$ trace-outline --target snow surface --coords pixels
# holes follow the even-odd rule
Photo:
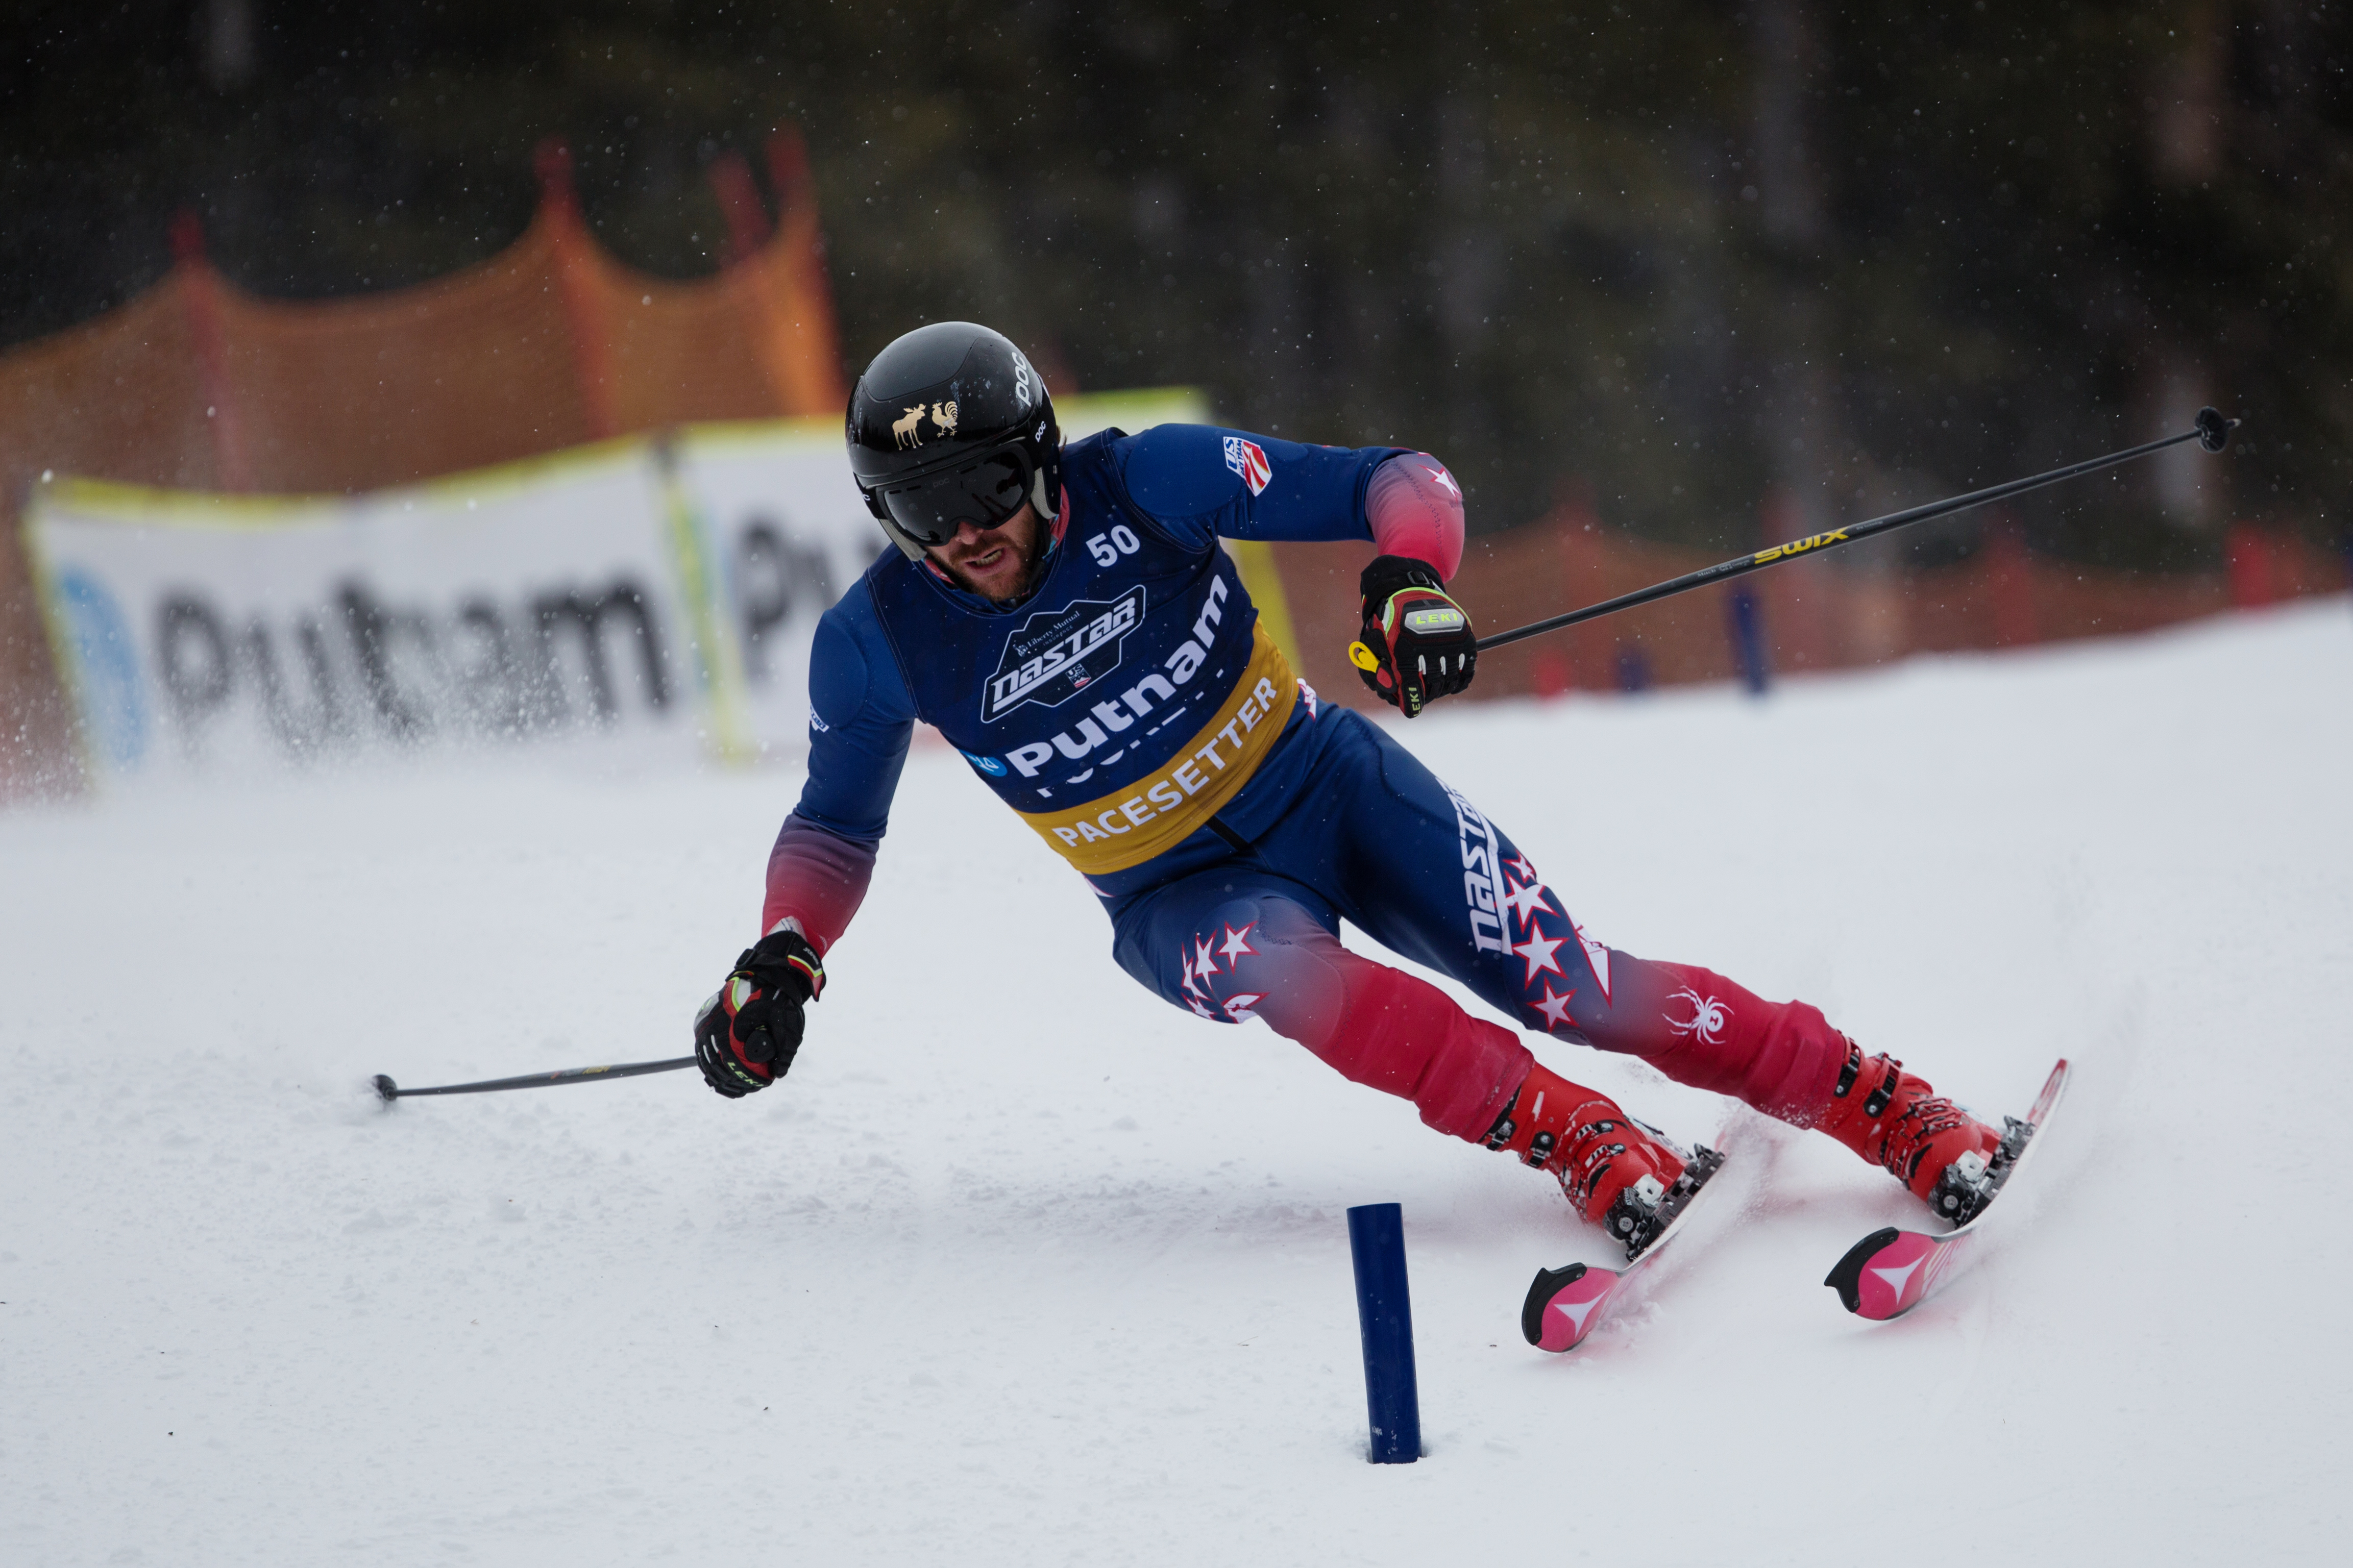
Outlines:
[[[1943,660],[1786,685],[1760,704],[1722,689],[1442,710],[1411,727],[1414,748],[1509,827],[1578,916],[1617,946],[1708,963],[1771,995],[1800,994],[1983,1110],[2021,1108],[2062,1052],[2080,1074],[2040,1170],[2039,1216],[1931,1306],[1892,1326],[1850,1319],[1819,1281],[1850,1241],[1912,1210],[1889,1179],[1840,1150],[1594,1052],[1546,1043],[1546,1060],[1735,1162],[1645,1307],[1567,1359],[1527,1349],[1515,1313],[1534,1269],[1604,1253],[1541,1176],[1421,1128],[1407,1105],[1349,1085],[1262,1026],[1216,1027],[1157,1003],[1115,971],[1094,900],[941,749],[913,761],[876,883],[786,1087],[729,1105],[686,1074],[377,1110],[362,1081],[380,1070],[413,1085],[685,1051],[688,1018],[754,924],[764,851],[797,779],[475,762],[109,800],[0,816],[0,1559],[9,1563],[1158,1563],[2343,1562],[2350,1270],[2341,1225],[2353,965],[2353,611],[2342,597],[2119,643]],[[1428,1458],[1413,1467],[1369,1467],[1344,1209],[1391,1199],[1407,1215]]]

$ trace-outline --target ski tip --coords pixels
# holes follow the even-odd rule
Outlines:
[[[1889,1226],[1871,1234],[1857,1243],[1839,1260],[1823,1281],[1824,1285],[1837,1291],[1843,1307],[1852,1313],[1861,1312],[1861,1284],[1863,1268],[1877,1253],[1895,1241],[1901,1233],[1897,1227]]]
[[[1523,1308],[1521,1325],[1525,1338],[1529,1344],[1542,1348],[1545,1332],[1544,1315],[1554,1297],[1563,1289],[1582,1279],[1588,1268],[1586,1264],[1577,1261],[1557,1269],[1540,1269],[1535,1276]]]
[[[2025,1119],[2038,1130],[2048,1119],[2066,1089],[2071,1075],[2071,1065],[2067,1058],[2062,1058],[2056,1061],[2042,1089]]]

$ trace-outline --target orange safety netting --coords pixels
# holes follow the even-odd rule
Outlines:
[[[19,504],[43,470],[185,489],[309,493],[365,490],[693,420],[839,414],[846,399],[814,201],[797,140],[772,148],[786,205],[779,230],[711,280],[677,284],[634,272],[600,252],[582,222],[560,149],[543,160],[545,199],[517,244],[487,262],[420,288],[322,303],[273,303],[237,291],[186,245],[172,276],[122,308],[83,326],[0,356],[0,799],[79,784],[69,714],[38,616],[17,527]],[[1961,566],[1904,573],[1891,556],[1799,561],[1749,577],[1767,662],[1776,672],[1860,667],[1918,651],[1987,648],[2150,627],[2226,608],[2343,586],[2344,565],[2296,538],[2244,525],[2232,531],[2227,574],[2169,579],[2074,567],[2029,555],[2012,527],[1997,522],[1984,549]],[[1724,585],[1493,652],[1481,662],[1480,696],[1725,679],[1737,672]],[[1709,565],[1710,556],[1611,533],[1571,507],[1536,523],[1472,542],[1457,587],[1487,631],[1500,630]],[[1330,697],[1367,701],[1343,650],[1356,632],[1356,574],[1368,550],[1284,544],[1276,554],[1307,678]]]
[[[300,304],[255,299],[222,279],[186,229],[174,236],[182,257],[170,277],[120,309],[82,326],[0,356],[0,798],[77,784],[68,711],[41,626],[18,529],[20,505],[44,471],[186,489],[305,493],[359,491],[522,458],[602,437],[702,420],[839,415],[846,401],[815,202],[796,140],[774,147],[786,206],[776,233],[712,279],[680,284],[638,273],[602,253],[583,223],[560,148],[543,155],[543,202],[530,229],[498,257],[427,285],[356,299]]]

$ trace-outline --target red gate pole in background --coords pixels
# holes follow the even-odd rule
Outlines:
[[[1773,649],[1776,663],[1786,670],[1818,672],[1843,665],[1844,652],[1842,607],[1846,584],[1825,563],[1809,561],[1793,563],[1778,581],[1759,589],[1772,612]],[[1761,534],[1768,541],[1802,531],[1805,514],[1795,495],[1786,486],[1771,485],[1760,500],[1757,515]]]
[[[797,365],[798,341],[793,327],[790,296],[790,256],[763,256],[773,236],[774,228],[747,159],[731,148],[719,153],[705,173],[723,214],[727,233],[722,258],[723,277],[733,289],[771,393],[775,414],[787,417],[807,411],[796,405],[797,383],[804,378]]]
[[[567,146],[561,139],[550,138],[539,143],[533,162],[541,183],[543,218],[553,226],[558,286],[571,337],[575,377],[588,429],[593,438],[603,439],[620,434],[614,357],[596,275],[597,258],[586,231],[573,178],[573,161]]]
[[[772,226],[749,164],[741,153],[730,148],[717,154],[705,173],[722,209],[727,230],[723,267],[732,269],[752,259],[769,238]]]
[[[252,473],[229,372],[226,313],[219,276],[207,260],[201,220],[194,210],[183,209],[171,223],[170,239],[174,259],[174,280],[195,349],[199,385],[205,401],[219,488],[241,492],[252,489]]]
[[[789,248],[786,260],[797,312],[791,324],[798,338],[792,384],[781,389],[796,415],[833,415],[847,405],[848,389],[843,375],[833,301],[826,265],[826,244],[818,218],[816,187],[802,133],[789,122],[772,133],[765,149],[779,210],[780,242]]]
[[[1983,539],[1988,564],[1986,585],[1992,613],[1994,646],[2003,647],[2025,647],[2041,640],[2035,606],[2031,563],[2018,516],[2005,508],[1989,518]]]
[[[2258,608],[2270,604],[2278,596],[2270,540],[2253,523],[2242,521],[2232,524],[2226,537],[2225,554],[2231,602],[2238,609]]]

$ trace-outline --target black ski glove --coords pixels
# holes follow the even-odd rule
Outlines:
[[[1435,567],[1416,558],[1383,554],[1366,565],[1359,582],[1364,603],[1361,638],[1349,652],[1367,687],[1410,720],[1431,700],[1464,690],[1472,682],[1476,662],[1475,637],[1466,612],[1444,593]]]
[[[826,979],[819,956],[799,931],[786,930],[772,932],[741,955],[724,984],[698,1012],[695,1026],[695,1058],[707,1082],[720,1095],[733,1100],[765,1088],[787,1071],[804,1038],[804,1005],[820,995]]]

